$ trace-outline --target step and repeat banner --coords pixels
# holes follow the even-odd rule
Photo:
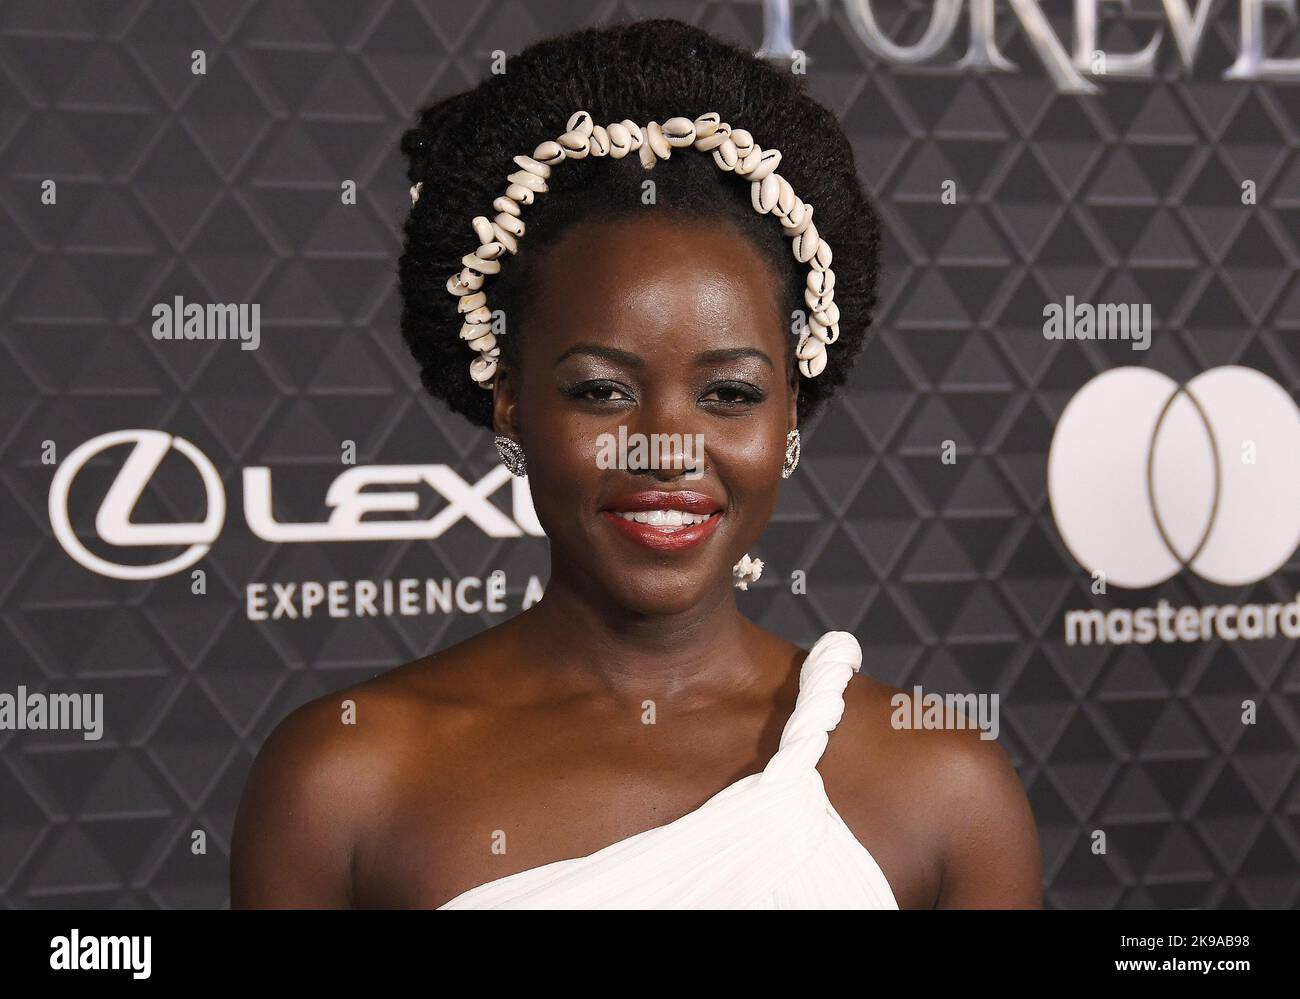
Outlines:
[[[1300,895],[1300,112],[1300,32],[1285,0],[796,2],[640,3],[638,16],[676,16],[791,66],[842,120],[884,227],[884,266],[875,331],[848,386],[804,437],[801,461],[755,554],[770,571],[736,599],[753,620],[806,647],[827,629],[851,630],[864,646],[864,671],[899,688],[997,695],[998,737],[1023,779],[1041,831],[1045,905],[1055,908],[1294,908]],[[546,589],[548,550],[526,484],[500,465],[490,439],[423,393],[399,333],[395,270],[409,194],[397,140],[423,105],[482,80],[497,59],[546,36],[624,16],[616,5],[422,2],[11,2],[0,4],[0,382],[4,568],[0,584],[0,898],[6,907],[219,907],[227,904],[230,831],[250,765],[266,734],[295,706],[466,638],[530,606]]]

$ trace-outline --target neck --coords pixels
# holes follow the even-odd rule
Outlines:
[[[613,693],[637,697],[696,689],[704,698],[745,689],[752,689],[772,651],[770,641],[759,627],[739,612],[729,576],[694,605],[677,612],[658,614],[638,611],[614,602],[608,592],[586,575],[554,565],[543,598],[515,619],[517,641],[529,658],[546,663],[548,671],[577,680],[584,679]]]

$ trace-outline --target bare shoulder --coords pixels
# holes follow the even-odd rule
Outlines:
[[[918,709],[915,691],[898,688],[861,673],[852,679],[845,690],[845,713],[828,746],[851,809],[859,799],[863,824],[877,839],[914,904],[946,908],[1041,908],[1041,856],[1036,823],[1020,776],[1002,745],[976,727],[981,720],[976,702],[956,700],[942,702],[947,708],[941,714],[923,690]],[[888,875],[886,861],[877,857]]]
[[[238,806],[231,846],[231,905],[235,908],[347,907],[353,904],[352,875],[356,846],[365,837],[369,825],[381,819],[414,758],[428,751],[433,733],[452,739],[466,712],[459,709],[458,677],[468,674],[464,664],[473,656],[472,641],[398,667],[363,682],[317,697],[293,710],[275,726],[256,756]]]

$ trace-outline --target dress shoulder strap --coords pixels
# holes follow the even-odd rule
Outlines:
[[[841,719],[844,708],[843,693],[851,676],[860,669],[862,661],[861,645],[853,634],[843,631],[828,631],[814,644],[801,667],[799,689],[795,707],[783,730],[778,750],[764,769],[764,779],[795,774],[814,769],[825,750],[829,735]]]

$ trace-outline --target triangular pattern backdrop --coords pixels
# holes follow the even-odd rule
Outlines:
[[[544,539],[491,539],[465,521],[434,542],[270,544],[251,533],[242,512],[244,467],[269,466],[280,520],[319,520],[342,440],[355,439],[359,464],[445,463],[473,483],[497,465],[490,439],[423,394],[399,336],[395,269],[409,196],[396,142],[420,105],[476,83],[492,55],[574,27],[649,16],[679,16],[756,51],[764,35],[760,2],[622,3],[244,0],[10,0],[0,4],[0,514],[0,690],[100,690],[107,706],[105,737],[0,731],[0,898],[7,907],[218,907],[226,904],[229,831],[251,760],[269,730],[296,705],[473,634],[499,613],[250,622],[246,582],[506,574],[514,605],[529,574],[546,575]],[[1064,546],[1047,500],[1047,451],[1065,403],[1095,374],[1117,365],[1146,364],[1182,381],[1219,364],[1257,368],[1297,398],[1300,377],[1300,85],[1220,79],[1237,54],[1237,5],[1217,8],[1192,71],[1179,65],[1159,3],[1106,8],[1099,39],[1113,51],[1134,51],[1164,25],[1156,79],[1107,79],[1096,97],[1058,93],[1015,21],[999,5],[998,46],[1020,69],[1006,74],[888,65],[869,52],[838,3],[792,5],[795,44],[809,54],[809,86],[844,122],[885,227],[886,268],[876,331],[849,386],[812,430],[759,553],[776,571],[738,599],[755,620],[806,647],[827,628],[850,630],[863,642],[866,672],[900,687],[1001,695],[1001,741],[1020,771],[1040,825],[1048,907],[1294,908],[1300,895],[1300,667],[1295,640],[1067,647],[1060,622],[1070,607],[1111,607]],[[194,442],[219,473],[229,505],[224,530],[204,560],[208,594],[195,597],[188,572],[142,581],[112,579],[79,566],[56,541],[46,506],[56,466],[41,461],[47,440],[62,459],[83,441],[120,428],[159,429]],[[1064,297],[1152,304],[1152,348],[1045,340],[1041,308]],[[262,303],[262,346],[155,342],[149,309],[172,300]],[[1155,593],[1177,604],[1293,600],[1300,586],[1296,555],[1270,578],[1230,590],[1181,572]],[[202,520],[206,494],[183,465],[164,465],[135,512],[138,523]],[[84,539],[122,458],[104,454],[86,465],[70,498],[72,524]],[[875,4],[883,28],[901,43],[918,38],[932,5]],[[1300,52],[1296,30],[1275,10],[1268,17],[1276,54]],[[806,596],[783,585],[791,566],[808,572]],[[1068,40],[1072,12],[1060,4],[1051,21]],[[1241,701],[1259,702],[1259,724],[1241,725]],[[358,204],[340,204],[341,180],[356,180]],[[1255,181],[1259,204],[1242,209],[1242,180]],[[57,207],[41,204],[42,181],[57,182]],[[956,181],[959,204],[939,203],[943,181]],[[191,73],[192,50],[207,52],[207,75]],[[938,460],[942,441],[955,442],[956,465]]]

